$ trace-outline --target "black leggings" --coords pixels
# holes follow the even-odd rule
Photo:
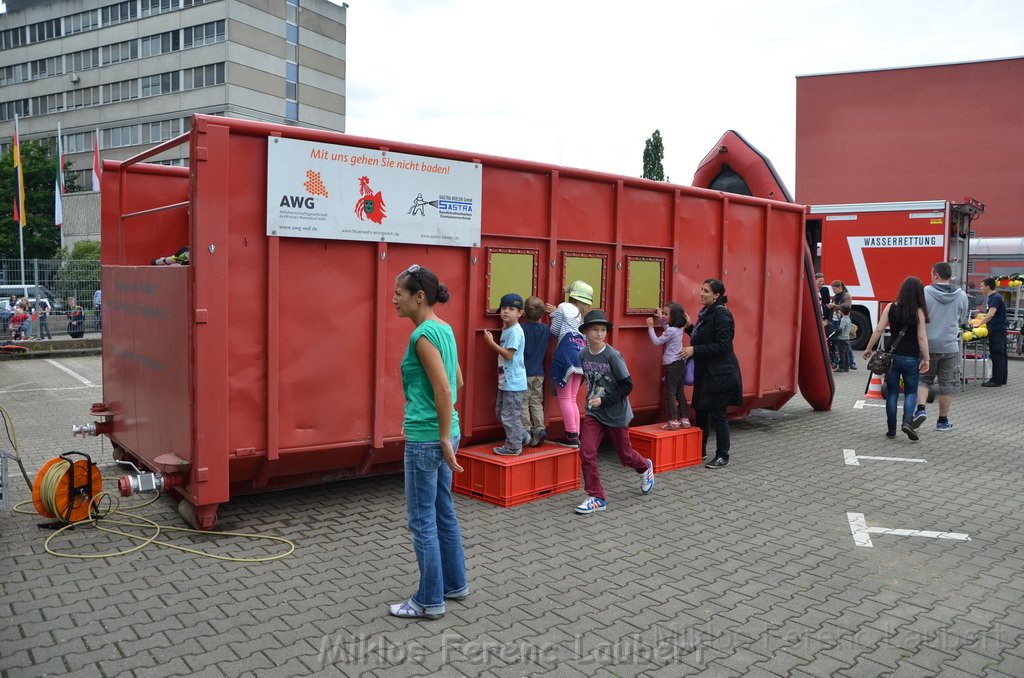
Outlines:
[[[716,438],[716,455],[728,459],[730,448],[730,435],[728,422],[724,408],[712,410],[696,410],[696,422],[702,433],[702,456],[706,456],[706,452],[710,426],[713,422]]]
[[[688,407],[684,387],[684,380],[686,368],[686,362],[681,360],[665,366],[665,376],[664,380],[667,415],[669,421],[674,421],[684,418],[688,418]]]

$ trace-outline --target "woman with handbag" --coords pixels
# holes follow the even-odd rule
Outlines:
[[[896,420],[901,378],[903,382],[904,395],[902,431],[913,441],[919,440],[913,416],[916,408],[919,375],[929,370],[929,355],[926,325],[928,319],[923,282],[915,276],[909,276],[902,284],[896,300],[886,306],[867,344],[863,355],[872,371],[883,370],[885,374],[887,391],[886,395],[887,437],[893,440],[896,436]],[[888,355],[878,355],[872,358],[873,349],[879,343],[886,326],[890,327],[891,347],[887,350],[878,352]],[[889,364],[887,370],[885,364],[887,356]]]
[[[727,406],[743,406],[743,392],[739,364],[733,349],[735,326],[733,316],[726,306],[725,286],[719,279],[707,279],[700,289],[701,310],[695,325],[689,325],[684,329],[691,337],[691,345],[682,349],[681,354],[684,359],[695,359],[692,405],[696,412],[696,421],[702,432],[702,457],[705,456],[710,428],[713,422],[716,436],[716,455],[705,467],[715,469],[727,466],[730,454],[730,434],[726,412]]]

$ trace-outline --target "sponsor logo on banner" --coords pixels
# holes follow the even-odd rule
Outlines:
[[[470,247],[479,245],[481,226],[482,169],[481,164],[269,136],[267,167],[267,236],[296,237],[432,244]],[[401,204],[397,211],[389,208]]]

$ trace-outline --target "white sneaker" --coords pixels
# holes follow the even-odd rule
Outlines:
[[[643,494],[647,494],[651,492],[654,486],[655,479],[654,476],[654,469],[652,459],[647,459],[647,470],[643,472],[641,483],[641,490]]]
[[[589,497],[584,502],[575,508],[575,512],[582,515],[590,514],[597,511],[601,511],[605,510],[607,503],[606,501],[595,497]]]

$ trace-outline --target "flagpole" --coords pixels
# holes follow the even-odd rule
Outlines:
[[[19,215],[20,217],[18,227],[19,237],[20,265],[21,281],[23,296],[27,296],[27,291],[25,275],[24,244],[24,227],[26,220],[26,216],[24,213],[24,189],[23,170],[20,149],[20,141],[19,126],[17,114],[15,114],[15,129],[16,151],[18,155],[17,162],[18,167],[16,179],[17,183],[19,206],[20,210]]]
[[[61,125],[58,120],[57,135],[57,160],[58,158],[57,178],[55,188],[55,203],[59,211],[55,211],[55,217],[59,217],[59,223],[56,224],[60,232],[60,246],[62,251],[65,246],[62,201],[64,191],[63,160]]]

